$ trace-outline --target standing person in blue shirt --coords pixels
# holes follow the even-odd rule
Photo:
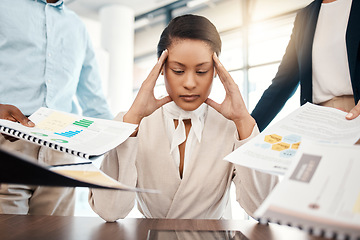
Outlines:
[[[360,1],[350,0],[315,0],[297,14],[294,24],[293,32],[289,43],[276,75],[269,87],[263,94],[251,115],[255,118],[260,130],[262,130],[268,125],[294,93],[300,83],[301,104],[308,102],[340,109],[349,112],[346,118],[350,120],[359,116],[360,110],[360,47]]]
[[[68,112],[79,113],[74,100],[77,99],[83,115],[93,117],[110,119],[112,116],[102,91],[101,82],[95,57],[86,28],[77,15],[64,6],[63,0],[0,0],[0,9],[0,117],[6,119],[20,122],[25,125],[34,126],[26,117],[42,106]],[[74,188],[58,188],[35,186],[0,184],[0,213],[15,214],[72,215],[74,211]],[[75,160],[72,156],[20,140],[13,142],[7,140],[4,136],[0,136],[0,146],[5,148],[24,153],[34,158],[34,161],[51,165],[67,163]]]

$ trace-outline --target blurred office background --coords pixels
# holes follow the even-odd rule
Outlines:
[[[293,22],[297,11],[309,4],[313,0],[164,0],[66,0],[65,4],[79,15],[86,25],[94,46],[101,72],[104,89],[114,115],[129,108],[142,82],[147,76],[157,60],[156,49],[160,34],[171,18],[187,13],[202,15],[214,23],[221,35],[223,46],[220,59],[239,87],[250,113],[260,98],[263,92],[270,84],[276,72],[289,40],[293,26]],[[88,190],[79,188],[77,192],[76,216],[96,216],[87,204],[87,198]],[[280,114],[274,119],[272,123],[277,121],[299,106],[299,90],[294,97],[290,99]],[[231,200],[233,219],[243,219],[247,217],[235,199],[235,192],[232,187]],[[215,79],[210,97],[219,102],[223,99],[225,93],[219,79]],[[155,89],[156,96],[160,97],[166,94],[162,77],[160,76]],[[140,213],[135,208],[128,217],[141,217]],[[99,164],[100,160],[95,164]]]

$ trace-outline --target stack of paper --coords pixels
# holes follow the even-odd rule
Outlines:
[[[283,119],[271,126],[267,128],[257,136],[224,158],[228,161],[267,173],[284,175],[291,165],[295,163],[298,158],[301,151],[301,146],[303,141],[310,140],[323,143],[342,144],[347,144],[352,145],[358,141],[360,137],[360,117],[353,120],[344,119],[347,113],[333,108],[320,106],[309,103],[307,103]]]

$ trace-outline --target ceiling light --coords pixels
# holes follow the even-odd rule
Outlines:
[[[193,1],[189,1],[187,4],[187,7],[190,8],[192,8],[199,5],[209,2],[209,0],[191,0]]]

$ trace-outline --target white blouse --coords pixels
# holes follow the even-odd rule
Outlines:
[[[336,96],[349,95],[353,94],[350,77],[345,37],[352,0],[337,0],[330,3],[322,3],[319,14],[313,43],[312,57],[313,81],[313,102],[317,104],[331,99]]]
[[[249,139],[239,140],[235,124],[224,117],[212,108],[208,107],[201,136],[201,142],[194,147],[182,178],[180,178],[179,169],[170,153],[171,143],[168,137],[164,119],[164,108],[159,109],[141,121],[138,132],[137,137],[131,137],[107,154],[102,162],[101,169],[111,177],[124,184],[134,187],[159,190],[161,194],[147,193],[141,193],[95,189],[90,189],[89,203],[93,210],[101,217],[107,221],[115,221],[120,218],[124,218],[132,209],[136,200],[139,211],[147,218],[215,219],[224,218],[230,199],[230,190],[231,182],[235,183],[237,200],[247,213],[251,215],[271,191],[278,181],[278,177],[233,164],[224,160],[224,157],[259,133],[256,125]]]

